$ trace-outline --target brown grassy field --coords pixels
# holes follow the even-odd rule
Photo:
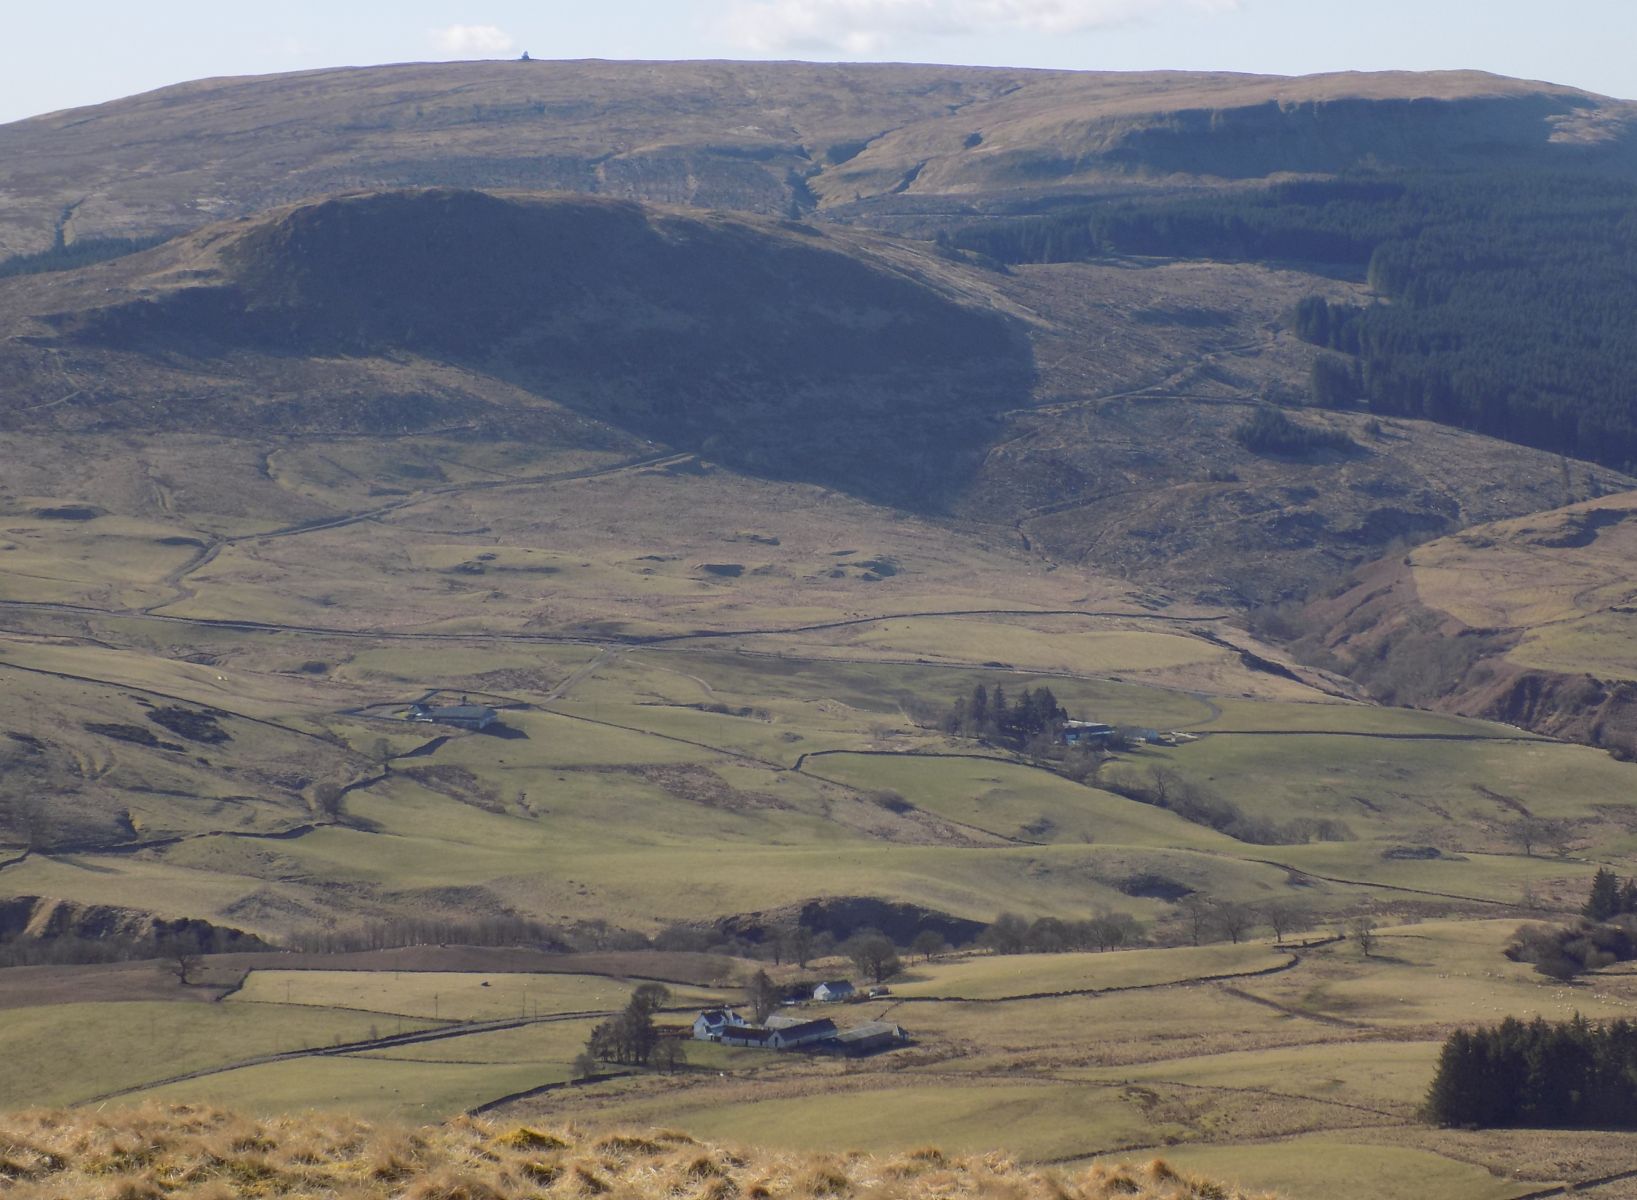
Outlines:
[[[1158,1158],[1140,1166],[1097,1165],[1076,1170],[1040,1171],[1021,1167],[1000,1155],[959,1159],[930,1147],[890,1157],[773,1152],[713,1145],[674,1131],[624,1130],[589,1134],[571,1127],[514,1126],[466,1119],[436,1127],[377,1126],[349,1117],[254,1118],[179,1104],[104,1114],[38,1112],[0,1117],[0,1182],[13,1200],[228,1200],[240,1197],[332,1197],[336,1200],[515,1200],[606,1195],[697,1200],[810,1200],[870,1197],[874,1200],[924,1200],[954,1196],[980,1200],[1253,1200],[1249,1194],[1173,1168]]]

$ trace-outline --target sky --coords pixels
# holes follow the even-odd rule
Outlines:
[[[1637,100],[1637,0],[1582,0],[1548,5],[1537,0],[594,0],[282,0],[275,4],[228,0],[79,0],[70,6],[0,0],[0,122],[90,104],[200,77],[271,73],[331,66],[497,57],[649,59],[734,58],[920,62],[1100,70],[1206,69],[1288,74],[1344,70],[1476,68]]]

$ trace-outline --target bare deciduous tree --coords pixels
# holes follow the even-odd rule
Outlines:
[[[203,957],[195,943],[181,937],[165,943],[161,948],[161,966],[164,971],[175,976],[182,986],[191,986],[194,982],[193,977],[203,965]]]
[[[746,998],[757,1024],[762,1024],[778,1007],[782,999],[779,989],[765,971],[758,970],[746,986]]]
[[[1210,916],[1210,924],[1232,942],[1236,944],[1253,930],[1258,922],[1258,914],[1250,906],[1238,903],[1226,902],[1216,905]]]
[[[1213,899],[1203,892],[1193,892],[1184,897],[1177,903],[1185,924],[1190,933],[1192,944],[1199,945],[1211,924],[1215,903]]]
[[[1362,914],[1351,919],[1347,926],[1348,932],[1358,944],[1362,952],[1366,957],[1370,956],[1377,940],[1377,923],[1375,918],[1367,914]]]
[[[1313,919],[1311,912],[1303,905],[1290,900],[1276,900],[1263,905],[1261,909],[1262,920],[1275,932],[1277,942],[1282,944],[1285,934],[1303,932],[1312,927]]]

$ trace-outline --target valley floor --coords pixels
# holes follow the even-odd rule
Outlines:
[[[886,902],[961,922],[1129,911],[1162,947],[1095,954],[945,957],[911,964],[887,997],[846,1013],[902,1023],[914,1044],[867,1060],[812,1058],[689,1044],[686,1069],[569,1082],[586,1035],[645,979],[669,981],[676,1025],[707,1004],[738,999],[751,962],[697,955],[548,955],[433,947],[356,957],[232,955],[212,959],[203,985],[180,988],[146,964],[0,970],[0,1108],[183,1101],[271,1112],[334,1110],[429,1121],[500,1103],[507,1118],[673,1125],[703,1137],[797,1149],[1008,1151],[1032,1164],[1150,1153],[1298,1200],[1334,1196],[1514,1198],[1622,1172],[1620,1138],[1591,1134],[1472,1135],[1428,1129],[1415,1116],[1447,1030],[1508,1015],[1626,1015],[1637,1000],[1637,977],[1606,971],[1571,986],[1545,982],[1499,953],[1518,922],[1572,912],[1598,864],[1630,861],[1632,765],[1506,726],[1358,702],[1341,681],[1291,665],[1213,612],[1050,564],[1005,539],[902,517],[814,489],[742,479],[687,459],[509,462],[455,443],[403,450],[441,458],[449,482],[373,503],[357,481],[390,468],[344,445],[284,449],[241,485],[291,519],[272,528],[225,514],[239,478],[225,472],[212,516],[39,516],[64,504],[30,499],[5,532],[17,571],[0,577],[0,676],[13,691],[0,746],[0,889],[37,929],[192,918],[268,939],[497,915],[608,936],[791,918],[806,903]],[[1013,694],[1047,685],[1073,717],[1187,735],[1122,752],[1081,783],[1036,758],[941,732],[941,715],[979,684]],[[1295,903],[1312,932],[1195,947],[1174,896],[1237,904]],[[428,695],[494,707],[500,720],[483,733],[403,721],[408,703]],[[1152,792],[1181,784],[1207,792],[1244,819],[1228,828],[1186,819]],[[1382,927],[1371,956],[1331,931],[1362,912]],[[1518,842],[1523,817],[1558,831],[1550,846]],[[1253,843],[1238,828],[1285,831]]]

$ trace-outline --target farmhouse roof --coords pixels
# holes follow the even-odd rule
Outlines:
[[[838,1034],[838,1041],[847,1042],[864,1041],[879,1037],[901,1038],[905,1036],[905,1031],[899,1026],[890,1022],[877,1021],[862,1024],[848,1029]]]
[[[416,711],[435,719],[472,720],[493,719],[497,714],[495,710],[486,706],[466,704],[462,705],[433,707],[425,706],[416,706]]]
[[[723,1040],[734,1040],[750,1042],[765,1042],[777,1031],[764,1028],[748,1026],[730,1026],[721,1033]]]

